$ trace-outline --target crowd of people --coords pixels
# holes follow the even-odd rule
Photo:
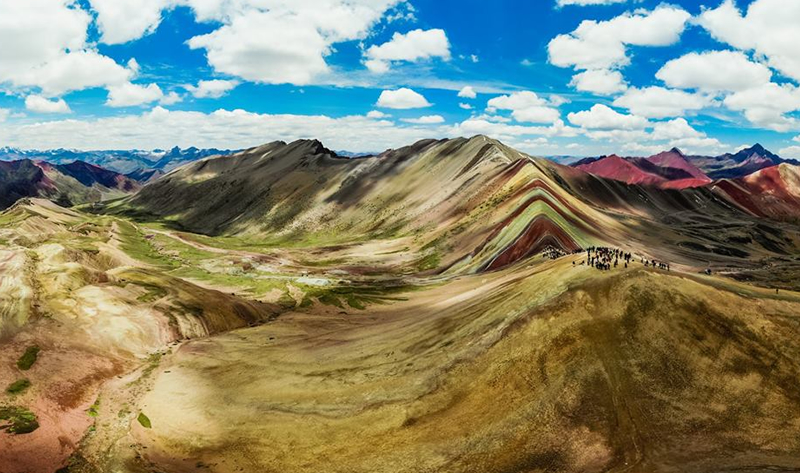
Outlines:
[[[603,247],[593,247],[574,251],[573,254],[578,254],[586,252],[586,259],[580,262],[580,266],[587,265],[593,267],[599,270],[606,271],[616,268],[620,265],[624,265],[627,269],[633,260],[633,254],[617,248]],[[670,265],[664,262],[647,259],[641,256],[640,261],[646,267],[651,267],[669,271]],[[555,259],[568,253],[559,250],[560,254],[549,249],[545,256]],[[572,265],[577,265],[574,261]]]

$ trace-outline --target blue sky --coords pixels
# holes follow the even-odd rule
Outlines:
[[[675,2],[608,0],[500,0],[491,2],[468,0],[145,0],[0,0],[0,144],[30,148],[164,148],[173,146],[246,147],[278,139],[319,138],[334,150],[377,151],[410,143],[420,138],[488,134],[532,154],[581,156],[601,154],[646,155],[675,145],[691,153],[716,154],[758,142],[788,157],[800,157],[800,47],[800,3],[781,0]]]

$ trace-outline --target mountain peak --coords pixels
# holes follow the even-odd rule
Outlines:
[[[758,156],[765,159],[762,161],[768,161],[773,164],[778,164],[783,161],[776,155],[765,148],[759,143],[757,143],[751,147],[743,149],[732,155],[731,155],[734,160],[740,164],[752,159],[753,156]]]

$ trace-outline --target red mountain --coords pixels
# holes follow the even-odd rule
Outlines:
[[[711,182],[711,179],[701,170],[687,159],[685,155],[677,148],[673,148],[672,150],[660,153],[650,157],[648,161],[660,167],[678,169],[685,171],[694,179],[700,181]]]
[[[663,177],[644,171],[629,160],[624,159],[616,155],[611,155],[586,164],[579,164],[576,168],[600,177],[621,181],[631,184],[659,185],[667,180]]]
[[[674,149],[646,158],[624,158],[614,155],[595,160],[584,160],[575,164],[576,168],[604,178],[617,180],[631,184],[653,185],[661,188],[682,189],[702,186],[710,183],[711,179],[698,168],[689,162],[680,150]]]
[[[762,169],[745,177],[731,180],[725,179],[714,184],[714,192],[722,193],[741,208],[757,216],[797,221],[800,217],[800,167],[785,163]]]

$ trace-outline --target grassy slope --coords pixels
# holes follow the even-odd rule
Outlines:
[[[416,295],[409,301],[372,309],[369,315],[329,319],[323,325],[314,317],[280,319],[271,325],[193,343],[179,351],[163,369],[141,406],[152,421],[152,430],[135,430],[150,458],[174,471],[191,471],[198,462],[215,465],[216,471],[316,471],[322,457],[329,472],[374,472],[419,471],[480,472],[567,471],[703,472],[712,467],[741,472],[799,467],[800,401],[792,385],[800,371],[800,346],[796,338],[800,299],[796,293],[781,296],[718,280],[694,279],[639,268],[608,274],[576,267],[566,259],[457,281]],[[182,398],[183,410],[169,410],[167,399]]]

